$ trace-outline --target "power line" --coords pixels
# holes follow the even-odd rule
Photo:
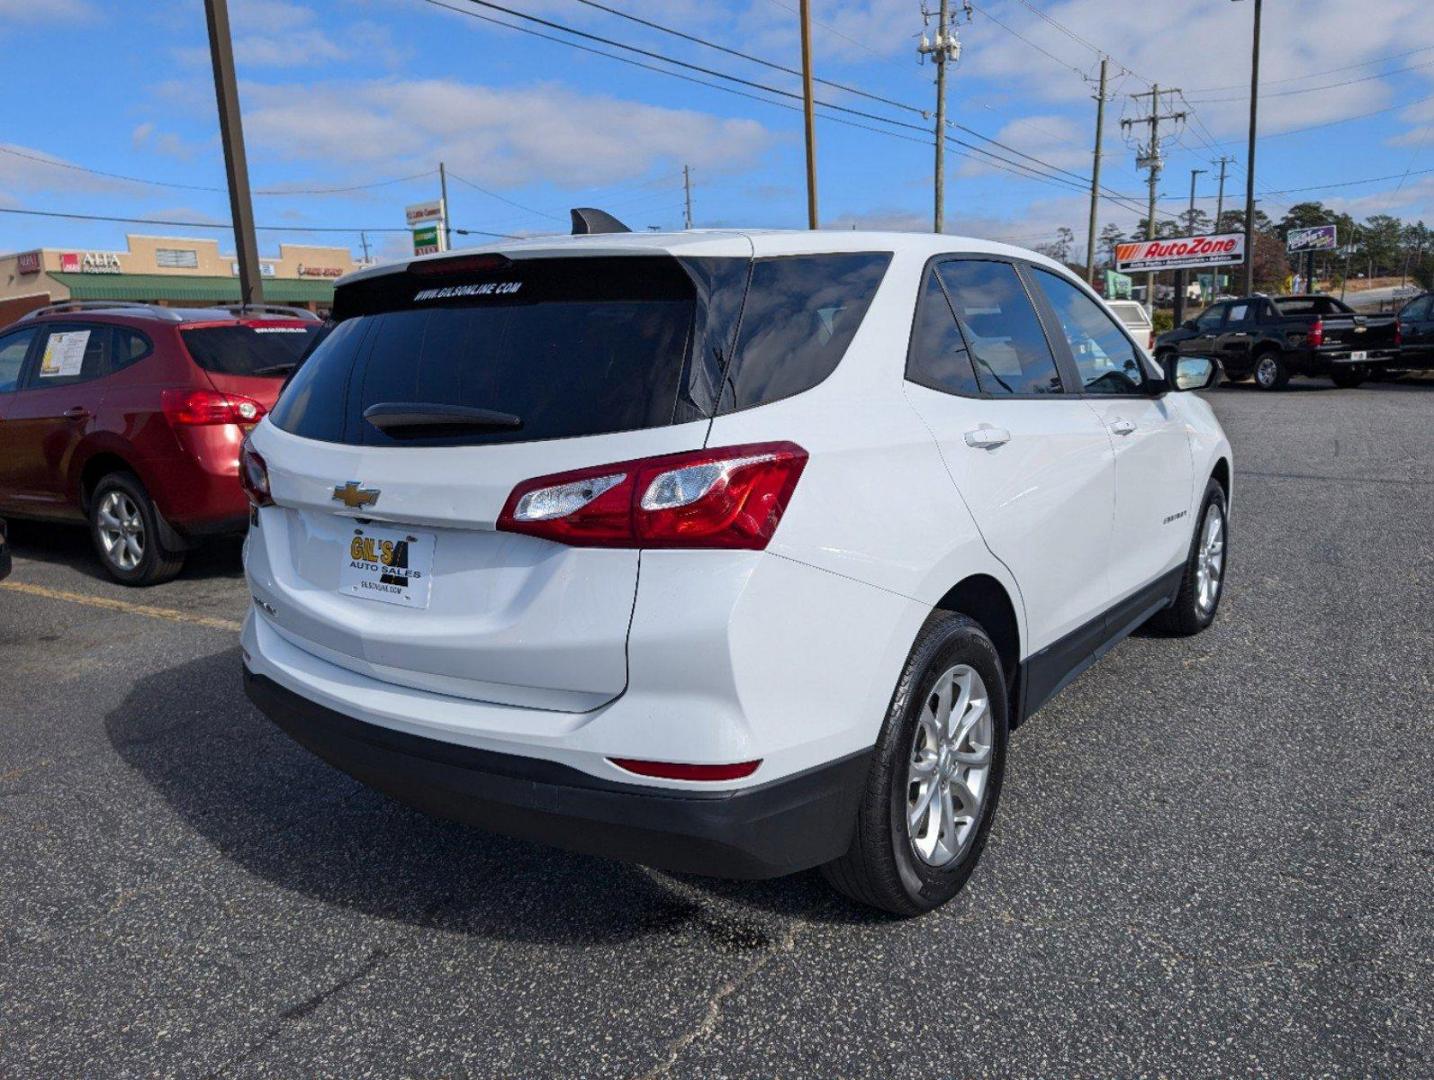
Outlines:
[[[1081,69],[1057,56],[1023,35],[997,18],[984,8],[973,3],[971,7],[986,18],[1031,48],[1036,50],[1061,67],[1072,72],[1082,79],[1086,79],[1086,73]]]
[[[455,173],[449,168],[447,175],[465,185],[489,197],[529,213],[552,220],[564,221],[560,215],[555,215],[526,205],[487,189]]]
[[[1278,97],[1299,95],[1381,79],[1400,73],[1427,68],[1434,65],[1434,60],[1347,80],[1294,89],[1266,93],[1262,93],[1261,97]],[[1248,94],[1231,97],[1196,99],[1196,102],[1202,104],[1236,102],[1248,100]]]
[[[0,152],[52,167],[70,170],[124,182],[164,188],[220,193],[227,190],[221,187],[159,180],[111,172],[24,151],[12,146],[0,145]],[[256,189],[253,194],[271,196],[308,195],[323,195],[375,188],[420,179],[433,174],[433,169],[415,174],[359,184],[321,188],[280,188]]]
[[[737,76],[677,59],[633,45],[570,27],[558,22],[505,7],[490,0],[467,0],[467,2],[582,38],[629,51],[680,67],[792,100],[801,100],[801,95]],[[1053,182],[1084,192],[1088,186],[1089,179],[1024,152],[960,124],[950,124],[955,128],[1036,164],[1050,173],[1046,173],[951,136],[946,137],[953,144],[983,155],[1007,167],[1021,170],[1017,175]],[[548,35],[467,10],[453,7],[442,0],[424,0],[430,4],[562,44],[710,87],[714,84]],[[859,118],[925,133],[926,127],[901,121],[830,102],[817,101],[822,107]],[[1123,193],[1103,189],[1113,201],[1131,198]],[[770,104],[781,103],[741,92],[739,95]],[[824,118],[858,127],[866,127],[826,115]],[[750,58],[781,70],[789,70],[772,62]],[[923,111],[911,106],[899,105],[917,112]],[[690,35],[682,35],[698,41],[703,41]]]
[[[1434,45],[1429,45],[1357,63],[1322,69],[1318,71],[1296,76],[1270,80],[1262,80],[1262,85],[1277,85],[1305,80],[1327,74],[1374,65],[1427,51],[1434,50]],[[1245,83],[1211,87],[1194,88],[1191,93],[1206,93],[1245,88]]]
[[[173,227],[224,230],[232,230],[232,223],[199,222],[141,217],[133,217],[0,207],[0,213],[60,219],[155,225]],[[256,225],[255,229],[263,231],[314,233],[358,233],[362,232],[409,233],[406,227],[348,227],[281,225],[270,226]],[[486,232],[479,230],[459,230],[477,234],[512,239],[522,239],[516,235]]]

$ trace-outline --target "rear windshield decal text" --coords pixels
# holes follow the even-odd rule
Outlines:
[[[486,296],[507,296],[515,294],[521,289],[522,282],[511,281],[507,282],[491,282],[435,288],[420,290],[413,298],[413,302],[452,298]]]

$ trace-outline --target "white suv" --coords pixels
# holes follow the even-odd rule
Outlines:
[[[973,871],[1000,792],[1008,732],[1126,634],[1150,619],[1182,635],[1207,627],[1220,600],[1231,489],[1231,447],[1198,390],[1215,378],[1211,361],[1185,357],[1167,377],[1090,291],[1060,266],[1028,251],[956,237],[842,232],[695,232],[541,239],[359,272],[338,284],[332,329],[246,444],[242,473],[254,504],[245,562],[254,602],[241,637],[249,696],[300,743],[363,781],[429,811],[506,833],[676,870],[756,879],[819,866],[852,898],[904,915],[945,903]]]

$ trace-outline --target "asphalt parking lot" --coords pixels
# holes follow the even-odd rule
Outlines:
[[[1134,636],[1013,736],[1006,790],[985,859],[963,895],[936,915],[899,923],[849,907],[814,874],[758,884],[680,878],[511,841],[419,816],[327,768],[274,729],[242,697],[236,631],[246,603],[236,544],[204,552],[175,583],[141,593],[109,584],[92,560],[83,531],[16,525],[14,577],[0,589],[0,1077],[150,1076],[1229,1077],[1432,1076],[1434,1063],[1434,381],[1371,384],[1353,391],[1299,379],[1286,394],[1225,387],[1210,394],[1237,451],[1229,588],[1216,626],[1193,641]]]

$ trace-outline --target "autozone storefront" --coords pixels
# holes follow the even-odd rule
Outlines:
[[[0,256],[0,327],[8,324],[33,309],[63,300],[140,301],[169,306],[196,306],[239,303],[241,293],[234,257],[220,253],[218,240],[129,235],[124,251],[48,247]],[[260,260],[265,302],[294,305],[318,312],[332,305],[334,280],[359,266],[346,248],[281,244],[278,257]]]

